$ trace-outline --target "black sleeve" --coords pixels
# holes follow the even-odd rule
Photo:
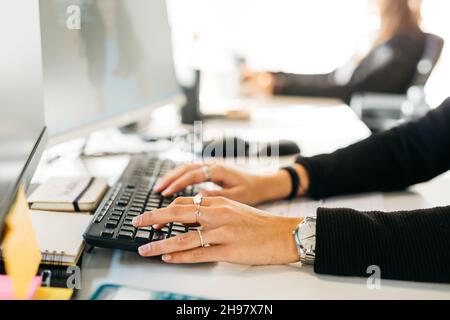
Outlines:
[[[450,207],[421,210],[409,212],[386,213],[378,212],[359,212],[349,209],[318,209],[316,236],[316,259],[314,267],[316,273],[344,276],[354,276],[369,277],[367,270],[369,266],[379,266],[381,273],[381,278],[399,280],[429,282],[450,282]]]
[[[327,74],[317,74],[313,75],[303,74],[281,73],[273,73],[275,81],[274,95],[286,95],[291,96],[295,95],[302,96],[338,98],[348,103],[350,99],[349,88],[348,86],[341,86],[336,84],[334,80],[334,72]]]
[[[321,155],[310,158],[298,158],[297,162],[305,167],[310,177],[309,195],[313,198],[317,199],[346,194],[383,191],[392,191],[404,189],[414,184],[427,181],[450,169],[450,99],[447,99],[440,107],[430,112],[424,117],[417,121],[409,123],[380,134],[374,135],[367,139],[330,154]]]
[[[275,94],[284,95],[295,95],[321,97],[331,97],[338,98],[349,104],[352,96],[358,92],[369,92],[396,93],[400,94],[405,93],[412,79],[416,72],[417,64],[422,55],[424,46],[424,38],[420,36],[401,34],[393,38],[383,45],[375,49],[363,60],[355,71],[349,83],[344,85],[336,83],[333,73],[321,75],[309,75],[282,73],[274,73],[275,79]]]

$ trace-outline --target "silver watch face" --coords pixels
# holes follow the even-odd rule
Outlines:
[[[316,245],[315,235],[314,237],[302,240],[301,241],[304,248],[305,250],[306,248],[307,252],[314,252],[315,250],[315,243]]]
[[[305,249],[309,252],[314,252],[315,250],[316,238],[316,221],[311,219],[302,224],[297,231],[297,236],[303,247]]]

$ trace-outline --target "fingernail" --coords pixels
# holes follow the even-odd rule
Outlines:
[[[160,227],[160,225],[156,224],[155,223],[152,227],[155,229],[159,229]]]
[[[162,255],[162,260],[165,262],[169,262],[172,258],[172,256],[167,254],[166,255]]]
[[[161,183],[159,180],[155,185],[155,191],[159,192],[161,188]]]
[[[162,195],[165,196],[169,196],[171,194],[170,189],[168,190],[166,190],[162,192]]]
[[[132,223],[134,227],[139,226],[142,220],[142,217],[140,216],[136,216],[138,217],[133,218]]]
[[[140,247],[139,248],[138,250],[140,255],[144,255],[151,251],[152,247],[152,244],[150,243],[145,245],[144,245]]]

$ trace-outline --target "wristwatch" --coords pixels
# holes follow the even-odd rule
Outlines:
[[[316,234],[316,217],[307,217],[301,222],[297,228],[293,233],[296,243],[301,263],[308,265],[313,265],[315,260]]]

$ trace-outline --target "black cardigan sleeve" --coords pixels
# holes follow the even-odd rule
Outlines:
[[[349,209],[319,209],[317,217],[316,241],[316,259],[314,267],[316,273],[346,276],[357,276],[368,277],[367,268],[372,265],[379,266],[381,273],[381,278],[411,281],[434,282],[443,282],[450,283],[450,207],[433,209],[391,213],[375,212],[360,212]]]
[[[363,60],[355,71],[349,83],[345,84],[338,84],[335,80],[335,73],[313,75],[284,73],[273,73],[275,80],[274,94],[279,95],[293,95],[321,97],[339,98],[349,105],[352,95],[358,92],[370,92],[393,93],[404,94],[408,88],[416,72],[417,64],[421,58],[424,48],[424,37],[423,33],[407,33],[397,35],[382,45],[376,48]]]
[[[430,112],[420,120],[403,125],[386,132],[374,135],[365,140],[330,154],[325,154],[309,158],[298,158],[297,162],[305,167],[310,177],[309,196],[318,199],[333,196],[356,193],[379,191],[392,191],[404,189],[414,184],[427,181],[450,169],[450,99],[447,99],[440,107]]]
[[[408,212],[385,213],[379,212],[360,212],[349,209],[318,209],[315,271],[319,273],[350,276],[368,276],[366,270],[370,265],[380,266],[382,278],[405,280],[437,282],[450,282],[450,207]],[[450,169],[450,98],[438,108],[419,120],[371,137],[361,142],[327,155],[321,155],[311,158],[299,158],[297,162],[304,165],[310,177],[311,184],[309,192],[312,197],[319,198],[351,193],[402,189],[416,183],[426,181]]]

